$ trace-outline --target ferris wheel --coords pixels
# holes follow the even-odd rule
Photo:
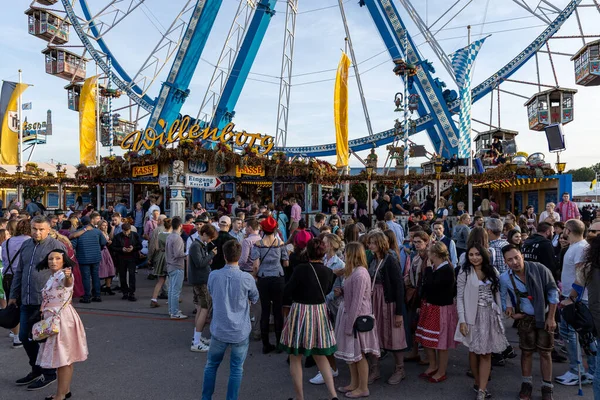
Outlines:
[[[596,0],[454,0],[450,2],[439,0],[360,0],[358,5],[346,0],[315,1],[283,0],[93,0],[40,0],[32,2],[26,13],[29,17],[29,32],[48,42],[44,51],[47,72],[68,80],[69,108],[76,110],[78,92],[85,77],[95,74],[86,65],[93,60],[103,78],[101,111],[105,145],[112,146],[134,129],[156,128],[159,120],[171,121],[177,118],[186,102],[199,103],[198,111],[192,116],[207,126],[222,128],[234,119],[237,103],[244,100],[243,89],[248,80],[262,78],[252,67],[266,35],[282,37],[279,75],[263,78],[279,87],[279,103],[274,115],[277,149],[291,156],[327,156],[335,154],[335,143],[318,143],[294,147],[294,127],[289,124],[290,100],[298,74],[293,69],[294,59],[305,56],[295,52],[296,18],[299,13],[340,8],[348,39],[353,29],[345,19],[343,8],[360,7],[364,23],[374,27],[384,47],[383,62],[376,66],[380,73],[393,75],[399,63],[414,68],[414,76],[399,73],[400,87],[406,86],[405,121],[395,124],[391,118],[388,130],[372,132],[362,86],[360,90],[368,128],[363,136],[349,140],[349,148],[355,152],[393,143],[406,131],[411,135],[426,131],[436,153],[449,157],[457,153],[459,141],[456,119],[459,109],[454,72],[448,55],[473,40],[491,35],[480,54],[472,88],[472,100],[474,104],[489,96],[490,109],[474,106],[475,130],[500,129],[500,97],[525,103],[523,118],[528,118],[529,129],[540,130],[553,123],[570,123],[574,118],[574,85],[591,86],[600,84],[598,35],[589,30],[599,25],[600,3]],[[207,48],[208,35],[219,31],[220,52]],[[284,18],[284,32],[269,32],[269,25],[274,18]],[[211,64],[211,80],[196,76],[198,65]],[[557,63],[571,63],[570,77],[557,72]],[[355,76],[360,77],[359,63],[353,58]],[[373,54],[358,54],[362,60],[372,58]],[[491,116],[495,107],[498,115],[495,123]],[[214,55],[209,61],[204,55],[213,50]],[[398,90],[390,90],[390,107],[393,94]],[[194,82],[203,78],[201,86]]]

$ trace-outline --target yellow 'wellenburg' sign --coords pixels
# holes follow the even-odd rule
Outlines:
[[[158,176],[158,164],[151,164],[153,165],[138,166],[134,166],[132,170],[132,176],[134,177],[151,175],[155,177]]]
[[[242,175],[253,176],[265,176],[265,172],[263,167],[261,166],[248,166],[242,167],[236,166],[236,177],[241,177]]]
[[[274,145],[274,137],[257,133],[237,132],[233,131],[235,125],[232,123],[227,124],[223,129],[220,134],[217,128],[213,128],[207,127],[202,129],[198,122],[191,124],[191,117],[186,116],[182,119],[178,119],[173,122],[167,131],[165,122],[161,118],[157,123],[164,130],[159,134],[152,128],[148,128],[144,131],[134,131],[125,136],[120,146],[126,150],[138,151],[143,149],[150,150],[157,144],[164,145],[188,139],[193,140],[197,139],[217,141],[219,140],[224,143],[231,143],[232,145],[239,146],[259,147],[263,149],[259,154],[266,155],[271,151]]]

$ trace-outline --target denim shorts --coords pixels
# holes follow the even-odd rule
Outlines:
[[[517,325],[519,338],[519,347],[524,351],[533,352],[537,350],[540,352],[551,352],[554,347],[554,336],[543,328],[537,328],[536,325],[535,317],[529,315],[518,321]]]

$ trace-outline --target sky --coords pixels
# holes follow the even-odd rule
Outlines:
[[[293,71],[287,142],[288,146],[331,143],[335,141],[333,118],[333,89],[336,69],[344,44],[345,33],[336,0],[299,0],[295,39]],[[66,80],[45,73],[43,51],[45,41],[28,34],[26,11],[31,1],[15,0],[4,6],[0,46],[3,61],[0,65],[0,79],[14,81],[18,79],[17,69],[23,70],[23,81],[33,85],[23,94],[23,102],[33,102],[33,110],[23,112],[29,122],[45,120],[47,109],[52,110],[54,133],[45,145],[37,146],[32,161],[77,164],[79,160],[78,114],[67,109]],[[509,0],[463,0],[442,19],[436,22],[454,1],[442,0],[412,0],[415,7],[427,25],[437,32],[436,38],[447,55],[468,44],[466,25],[471,25],[472,40],[491,34],[482,48],[474,70],[473,83],[478,84],[492,75],[526,47],[545,27],[542,22]],[[394,94],[403,91],[402,81],[392,73],[393,63],[366,7],[359,7],[356,0],[345,0],[344,5],[374,133],[391,129],[395,119],[403,115],[394,112]],[[280,0],[236,107],[235,121],[237,129],[274,135],[276,129],[279,87],[285,18],[285,2]],[[132,75],[139,69],[185,2],[181,0],[147,0],[105,36],[105,40],[123,67]],[[574,121],[564,127],[567,149],[561,155],[561,161],[567,161],[567,169],[589,166],[600,161],[596,146],[590,145],[597,142],[597,87],[575,86],[573,65],[568,56],[553,54],[552,58],[559,86],[576,89]],[[545,153],[547,162],[555,163],[555,154],[549,154],[544,132],[529,131],[524,98],[502,92],[498,111],[498,98],[494,95],[492,110],[489,95],[473,105],[473,118],[497,126],[519,132],[517,144],[520,151]],[[191,92],[181,112],[196,117],[238,5],[239,0],[224,0],[190,86]],[[453,90],[456,86],[399,2],[394,0],[423,58],[433,61],[437,76]],[[353,139],[368,135],[355,77],[349,81],[349,138]],[[586,35],[598,35],[600,15],[595,8],[579,8],[582,29]],[[549,42],[552,51],[573,54],[584,45],[580,39],[554,39]],[[554,87],[555,79],[548,55],[539,53],[540,82]],[[538,86],[505,82],[500,89],[529,97],[538,91]],[[512,79],[533,83],[537,82],[536,63],[531,59]],[[169,61],[147,93],[155,98],[170,66]],[[557,34],[563,36],[579,34],[574,15]],[[433,151],[428,135],[423,132],[410,138]],[[73,29],[69,43],[71,51],[82,53],[80,43]],[[95,11],[107,4],[108,0],[87,1]],[[559,8],[565,7],[569,0],[551,0]],[[474,121],[473,129],[487,131],[487,126]],[[385,148],[379,148],[380,166],[386,156]],[[89,76],[94,75],[95,67],[92,61],[87,66]],[[115,101],[115,107],[128,105],[126,98]],[[411,159],[411,166],[418,166],[426,159]],[[350,166],[359,166],[360,162],[351,156]],[[467,4],[455,19],[448,19]],[[108,155],[108,148],[102,148],[102,155]],[[527,0],[534,8],[538,1]],[[129,0],[120,3],[125,7],[130,4]],[[335,157],[327,157],[328,161],[335,162]],[[52,8],[60,9],[60,1]]]

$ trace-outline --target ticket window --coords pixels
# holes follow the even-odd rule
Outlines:
[[[292,197],[296,199],[298,203],[301,207],[303,211],[306,211],[305,194],[305,183],[274,183],[274,198],[275,204],[281,204],[283,200]]]
[[[130,188],[131,190],[130,184],[120,184],[112,183],[105,185],[105,207],[109,204],[116,205],[124,198],[129,202],[130,196]]]
[[[228,205],[235,196],[235,187],[234,183],[224,183],[216,190],[205,190],[205,202],[204,206],[207,210],[214,211],[219,207],[219,203],[221,199],[225,199]]]

